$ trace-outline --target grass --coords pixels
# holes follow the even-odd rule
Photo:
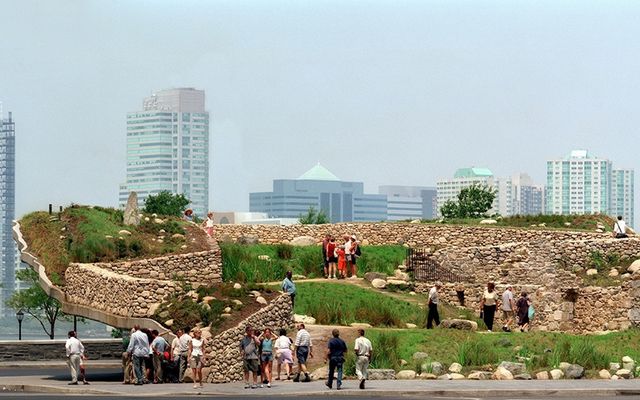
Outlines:
[[[323,277],[323,263],[320,246],[292,246],[284,244],[276,245],[248,245],[220,242],[223,260],[223,277],[224,281],[251,282],[267,282],[281,280],[287,271],[291,270],[295,274],[303,275],[309,278]],[[358,275],[362,276],[368,271],[382,272],[391,275],[396,267],[403,262],[406,256],[406,250],[403,246],[387,245],[383,246],[362,246],[362,255],[358,260]]]
[[[496,218],[497,224],[491,226],[529,228],[552,229],[579,230],[596,231],[598,224],[604,225],[606,232],[612,232],[614,221],[610,216],[599,214],[593,215],[532,215],[504,217],[500,217]],[[480,225],[481,218],[475,219],[469,218],[467,219],[453,219],[445,220],[444,223],[448,224],[471,225]],[[437,223],[440,221],[434,220],[425,220],[424,223]]]
[[[594,251],[590,253],[588,262],[582,268],[576,267],[572,267],[565,262],[560,264],[565,268],[569,269],[582,278],[585,285],[592,286],[607,287],[618,286],[622,283],[621,275],[624,274],[629,266],[635,260],[627,258],[622,258],[616,253],[610,253],[604,254],[598,251]],[[586,275],[587,269],[595,269],[598,273],[595,275]],[[609,276],[609,272],[616,268],[619,272],[617,276]]]

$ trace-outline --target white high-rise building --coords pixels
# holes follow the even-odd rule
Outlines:
[[[15,123],[12,117],[12,113],[8,112],[8,119],[3,117],[0,105],[0,317],[9,313],[5,303],[12,295],[15,287],[16,251],[16,245],[12,236],[12,224],[15,217]]]
[[[205,91],[192,88],[179,88],[159,91],[144,100],[142,110],[127,114],[127,153],[126,182],[120,186],[119,205],[124,207],[131,191],[137,191],[141,208],[147,196],[166,190],[175,194],[184,194],[191,202],[191,207],[197,216],[204,217],[209,209],[209,114],[205,109]]]
[[[622,216],[629,225],[634,226],[634,169],[614,169],[612,172],[612,191],[611,202],[612,206],[611,213],[612,216]]]
[[[442,179],[437,182],[437,215],[441,217],[441,208],[448,200],[456,201],[461,190],[475,184],[486,185],[489,187],[496,189],[496,180],[490,170],[486,168],[471,167],[458,169],[455,173],[453,179]],[[497,193],[492,209],[487,212],[492,215],[497,212],[498,198]]]

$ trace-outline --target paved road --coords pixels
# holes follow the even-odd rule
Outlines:
[[[373,398],[377,399],[394,400],[473,400],[481,398],[467,397],[432,397],[424,396],[420,397],[390,396],[362,396],[348,395],[344,396],[334,395],[329,398],[334,399],[357,400],[369,400]],[[0,393],[0,399],[23,399],[34,398],[40,400],[69,400],[69,396],[54,396],[43,394],[4,394]],[[550,397],[506,397],[492,396],[491,399],[510,400],[549,400]],[[101,396],[95,395],[90,397],[100,400],[140,400],[140,397]],[[203,396],[166,396],[154,397],[156,399],[174,399],[178,398],[181,400],[202,400]],[[294,397],[306,400],[326,400],[328,396],[320,396],[316,395],[310,396],[299,395]],[[215,396],[215,400],[246,400],[246,397]],[[580,400],[604,400],[611,399],[611,397],[580,397]],[[624,400],[640,400],[640,396],[624,396]],[[278,397],[281,398],[294,398],[292,395],[288,397]]]
[[[0,368],[0,376],[5,377],[9,377],[46,376],[48,380],[55,381],[67,381],[70,379],[69,368],[62,366],[59,367],[51,366],[50,367],[38,368]],[[89,381],[102,382],[119,382],[123,380],[122,368],[94,368],[87,370],[87,376]]]

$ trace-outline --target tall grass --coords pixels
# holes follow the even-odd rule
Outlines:
[[[464,366],[480,366],[495,363],[499,361],[499,355],[495,349],[497,347],[485,341],[469,340],[471,341],[466,341],[459,345],[457,356],[457,362]]]

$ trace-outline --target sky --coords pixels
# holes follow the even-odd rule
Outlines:
[[[272,179],[295,178],[319,162],[343,180],[363,181],[367,192],[376,193],[379,185],[432,185],[464,166],[489,167],[498,177],[524,172],[544,184],[547,160],[563,156],[576,147],[613,160],[614,166],[640,169],[637,153],[640,148],[640,1],[486,1],[480,0],[390,1],[191,1],[0,0],[0,100],[16,121],[17,161],[17,214],[73,203],[117,206],[118,187],[125,177],[126,112],[140,110],[143,98],[160,89],[191,86],[206,91],[206,106],[210,114],[210,205],[213,210],[248,210],[248,192],[271,190]]]

